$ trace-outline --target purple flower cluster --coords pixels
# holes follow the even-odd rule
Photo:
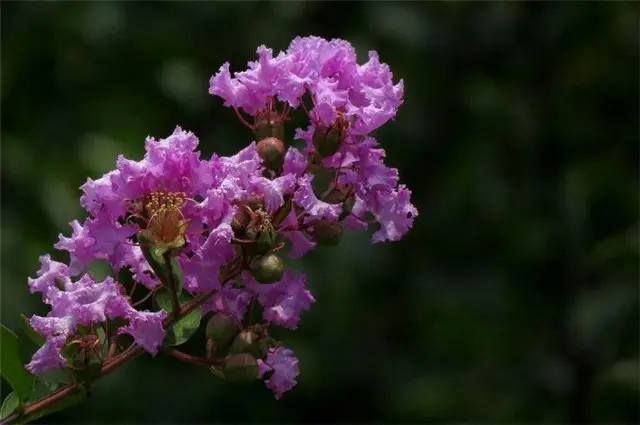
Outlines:
[[[399,183],[398,171],[383,164],[385,153],[371,133],[395,116],[402,101],[404,88],[402,79],[395,85],[388,65],[381,63],[375,51],[369,52],[369,61],[361,65],[357,63],[356,52],[349,42],[336,39],[330,41],[317,37],[300,37],[293,40],[286,52],[280,52],[274,59],[272,50],[262,46],[257,49],[258,61],[249,63],[249,69],[231,76],[228,63],[224,64],[216,75],[211,78],[209,92],[225,99],[225,105],[240,109],[255,117],[272,113],[274,99],[285,103],[285,111],[302,106],[309,116],[310,124],[306,129],[296,129],[296,138],[307,143],[303,154],[292,147],[286,155],[299,164],[316,161],[318,166],[338,174],[333,188],[339,191],[351,191],[355,198],[355,203],[344,224],[351,229],[366,227],[365,213],[370,213],[382,227],[373,235],[372,241],[398,240],[409,230],[418,211],[410,202],[410,191]],[[295,174],[303,190],[297,194],[297,200],[315,208],[316,215],[334,221],[339,215],[338,209],[324,204],[316,198],[310,188],[313,175],[305,172],[305,168],[292,164],[284,170]],[[297,234],[292,236],[296,242],[295,256],[300,256],[313,246],[313,242],[304,240]],[[337,147],[329,150],[330,155],[322,155],[322,144],[328,145],[331,141],[326,140],[333,132],[340,139]],[[309,93],[313,107],[304,107],[303,95]]]
[[[62,349],[79,335],[79,328],[92,329],[119,318],[124,322],[112,334],[130,334],[138,345],[154,356],[165,339],[167,311],[141,311],[113,277],[97,283],[86,273],[87,266],[95,260],[107,261],[117,277],[124,268],[130,271],[133,280],[152,292],[163,288],[173,290],[147,259],[149,250],[161,258],[177,260],[182,276],[181,287],[192,297],[208,294],[200,309],[203,315],[210,312],[232,315],[240,324],[252,321],[248,309],[254,302],[262,305],[262,325],[297,329],[302,312],[309,310],[315,299],[307,289],[305,276],[285,269],[278,254],[285,245],[291,258],[301,257],[318,245],[334,245],[345,228],[358,229],[377,222],[381,227],[373,233],[372,242],[397,241],[409,230],[418,211],[410,202],[410,191],[399,182],[398,171],[383,164],[385,153],[371,133],[394,116],[402,102],[403,82],[393,83],[389,66],[379,62],[376,52],[370,52],[368,62],[358,65],[354,48],[347,41],[308,37],[294,39],[287,50],[274,57],[271,48],[258,47],[258,60],[232,76],[226,62],[210,80],[210,93],[221,97],[256,134],[256,140],[233,156],[202,159],[197,149],[198,139],[194,134],[178,128],[166,139],[147,138],[144,158],[138,162],[119,156],[115,169],[96,180],[89,179],[82,187],[80,202],[89,215],[83,222],[73,221],[71,236],[61,236],[55,248],[70,253],[70,266],[41,257],[41,270],[28,284],[32,292],[40,292],[51,310],[47,317],[32,316],[30,325],[47,339],[27,367],[34,375],[70,364]],[[296,384],[297,361],[292,351],[272,340],[257,359],[258,375],[278,398]],[[285,147],[282,128],[289,114],[296,108],[304,109],[309,119],[309,127],[295,130],[296,138],[305,142],[303,148]],[[318,174],[330,175],[330,182],[322,188]],[[304,105],[308,93],[312,106]],[[243,114],[253,118],[252,125]]]
[[[129,324],[120,328],[117,332],[131,334],[136,342],[149,352],[155,354],[165,335],[162,323],[166,316],[166,312],[162,310],[157,312],[139,311],[132,307],[113,279],[109,278],[100,283],[96,282],[87,273],[74,283],[69,275],[69,269],[65,264],[53,261],[48,254],[40,258],[41,268],[36,279],[29,278],[29,288],[32,293],[42,293],[43,302],[51,306],[51,310],[47,317],[31,316],[30,325],[47,340],[34,355],[27,368],[32,374],[38,374],[67,365],[67,361],[62,355],[61,351],[68,340],[76,335],[79,325],[89,326],[117,318],[127,319]]]

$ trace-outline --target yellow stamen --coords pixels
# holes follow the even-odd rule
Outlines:
[[[186,198],[185,192],[170,192],[158,191],[147,195],[144,200],[145,212],[148,218],[147,228],[142,231],[142,235],[158,246],[161,251],[166,251],[173,248],[178,248],[184,245],[185,241],[184,237],[189,221],[184,218],[181,208]]]

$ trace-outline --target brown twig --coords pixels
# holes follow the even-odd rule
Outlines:
[[[183,352],[174,348],[166,347],[162,347],[161,350],[174,357],[185,362],[201,366],[213,366],[225,363],[224,362],[224,359],[209,359],[201,357],[194,356]]]
[[[150,292],[141,299],[138,301],[132,304],[133,307],[137,307],[139,305],[143,303],[151,297],[161,286],[162,285],[157,285],[159,286],[154,287]]]

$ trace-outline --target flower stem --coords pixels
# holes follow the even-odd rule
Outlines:
[[[177,320],[180,313],[180,303],[178,297],[177,289],[176,284],[173,273],[172,260],[171,256],[169,252],[164,254],[164,259],[168,269],[168,277],[169,291],[171,296],[172,308],[172,316]]]
[[[206,366],[218,365],[219,364],[224,363],[224,360],[214,359],[210,359],[194,356],[183,352],[174,348],[167,347],[163,347],[161,350],[176,358],[185,362],[201,366],[203,365]]]

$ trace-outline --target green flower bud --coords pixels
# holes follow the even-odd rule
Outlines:
[[[270,170],[277,171],[281,169],[284,163],[285,149],[284,143],[280,140],[274,137],[268,137],[259,141],[256,148],[259,155],[262,159],[265,166]]]
[[[257,238],[255,239],[255,243],[252,248],[254,253],[260,255],[267,254],[275,244],[276,238],[277,233],[272,229],[267,229],[262,231],[257,234]]]
[[[222,372],[223,372],[225,379],[230,382],[241,384],[248,384],[254,382],[258,377],[258,365],[255,357],[248,353],[241,353],[235,354],[229,356]]]
[[[233,339],[241,330],[240,325],[235,317],[225,313],[216,313],[208,321],[205,332],[207,339],[212,340],[216,347],[224,347],[230,343]]]
[[[331,222],[324,220],[313,225],[313,230],[311,234],[315,240],[319,245],[330,246],[334,246],[338,244],[340,240],[343,233],[343,228],[341,223],[337,222]]]
[[[284,268],[284,264],[281,258],[275,254],[271,253],[261,257],[254,261],[249,271],[256,281],[267,284],[278,282],[282,277]]]
[[[263,350],[263,345],[261,342],[265,335],[261,335],[253,330],[247,329],[238,334],[231,345],[228,353],[234,354],[243,353],[243,352],[252,354],[256,358],[263,358],[266,354],[266,350]]]

